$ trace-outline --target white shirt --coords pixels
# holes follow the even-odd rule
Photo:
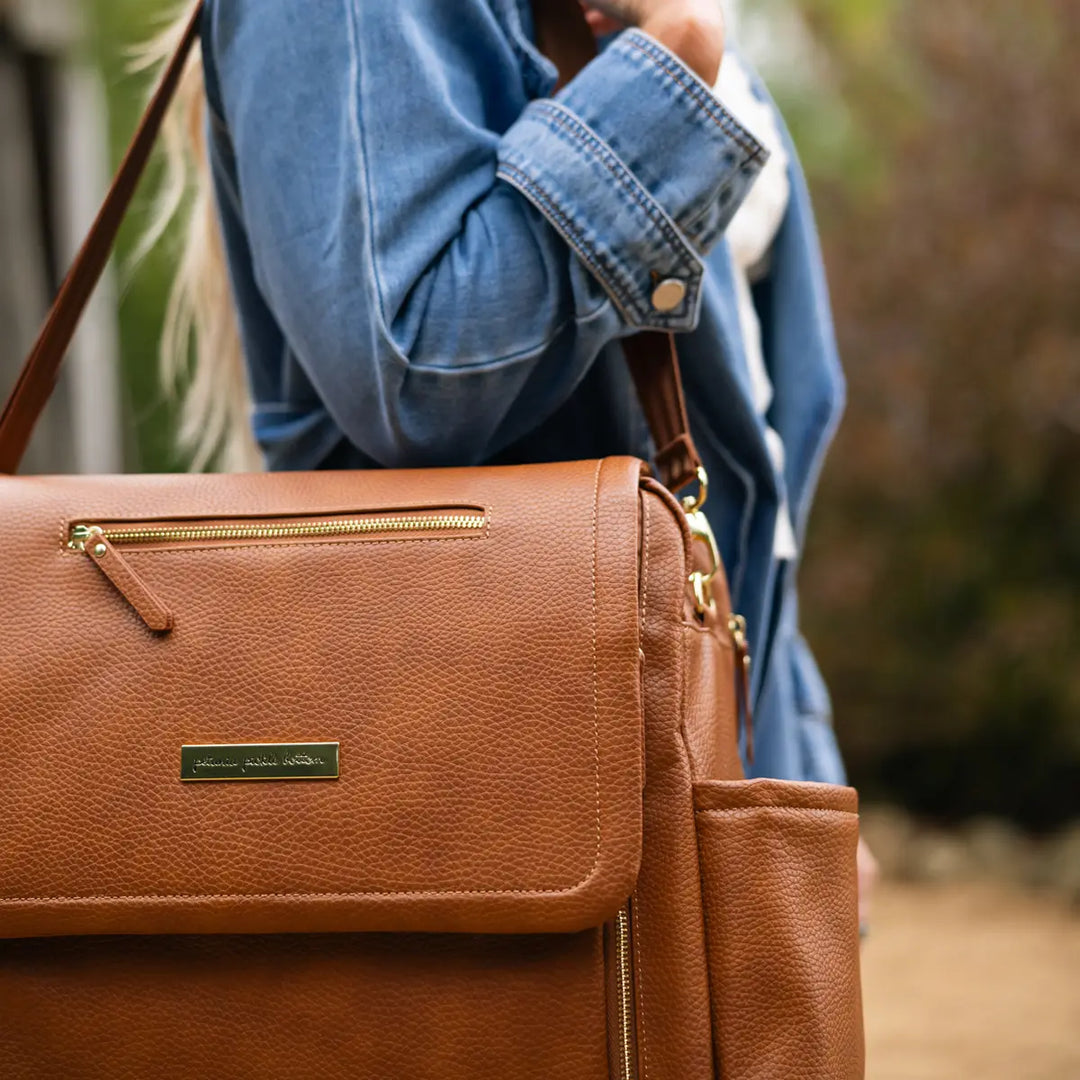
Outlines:
[[[760,320],[752,297],[752,283],[767,273],[769,256],[790,202],[789,160],[773,108],[755,96],[748,72],[732,52],[726,52],[714,90],[724,105],[758,140],[770,153],[770,158],[727,230],[726,236],[732,259],[740,323],[755,407],[764,420],[773,399],[773,387],[764,356]],[[797,555],[797,542],[786,498],[779,508],[773,550],[778,559],[794,559]],[[769,453],[778,475],[783,475],[785,460],[784,444],[778,434],[766,421],[765,435]]]

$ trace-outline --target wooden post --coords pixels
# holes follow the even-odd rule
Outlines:
[[[0,395],[7,394],[62,276],[95,213],[109,176],[105,101],[98,75],[76,50],[83,33],[78,5],[66,0],[0,0],[0,265],[5,268],[0,278]],[[115,286],[107,275],[76,338],[54,397],[39,426],[23,466],[26,472],[120,472],[124,464]]]

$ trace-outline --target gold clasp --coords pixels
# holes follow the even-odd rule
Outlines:
[[[703,466],[698,466],[696,470],[697,493],[682,497],[681,504],[689,524],[693,537],[706,545],[710,553],[711,567],[707,574],[696,570],[689,575],[689,581],[693,590],[697,615],[702,616],[713,607],[712,583],[721,566],[721,560],[715,536],[703,511],[708,496],[708,475]]]
[[[710,569],[704,573],[696,570],[689,575],[689,580],[693,589],[697,614],[702,616],[713,607],[714,600],[712,584],[721,567],[721,558],[715,535],[707,518],[701,509],[687,512],[687,517],[693,537],[707,546],[710,556]]]
[[[698,466],[696,470],[696,479],[698,486],[697,494],[684,496],[682,500],[683,509],[689,517],[702,510],[706,502],[708,493],[708,475],[703,466]]]

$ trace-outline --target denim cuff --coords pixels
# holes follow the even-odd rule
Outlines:
[[[498,176],[522,192],[558,230],[607,291],[631,326],[686,331],[696,326],[700,306],[704,256],[718,241],[767,159],[767,152],[723,107],[707,85],[669,51],[638,30],[625,32],[553,99],[534,100],[500,141]],[[661,311],[652,302],[659,283],[674,280],[684,287],[681,303],[670,308],[670,287]]]

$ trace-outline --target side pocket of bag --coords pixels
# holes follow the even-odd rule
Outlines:
[[[856,859],[858,836],[857,795],[853,789],[820,784],[754,780],[695,784],[694,799],[702,883],[715,1056],[719,1080],[775,1080],[778,1076],[806,1080],[862,1080],[865,1072],[859,956]]]

